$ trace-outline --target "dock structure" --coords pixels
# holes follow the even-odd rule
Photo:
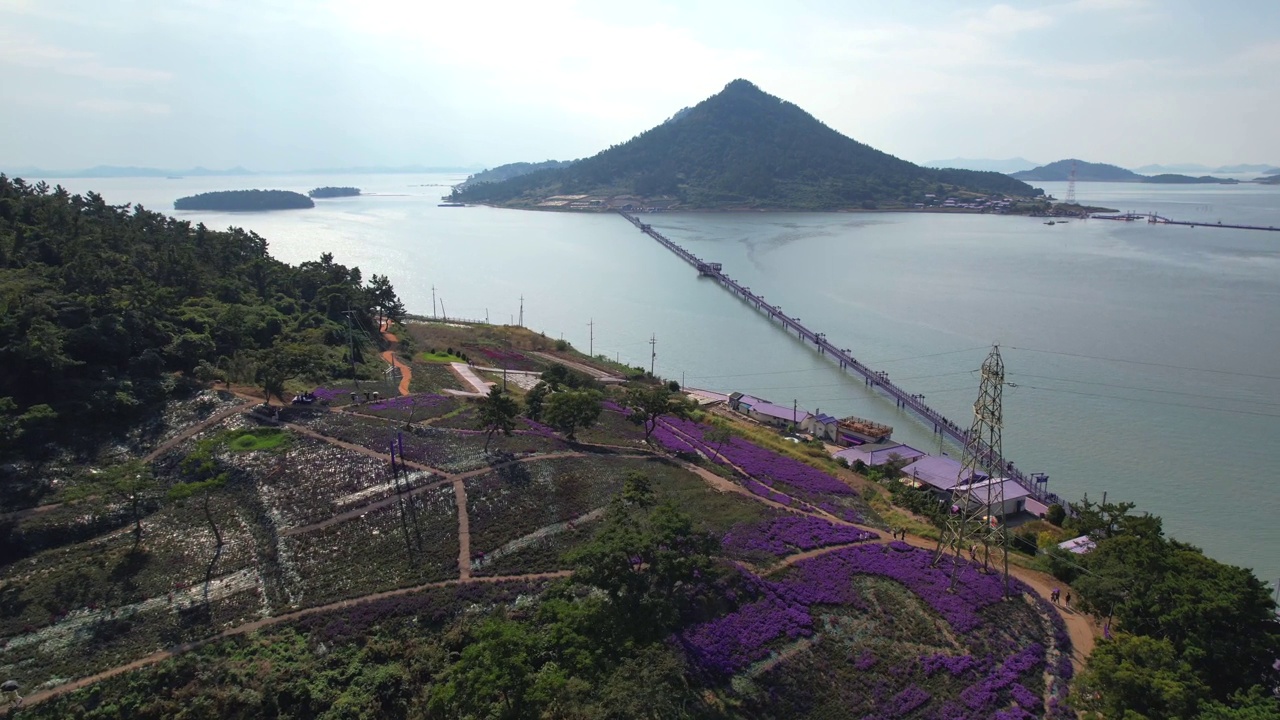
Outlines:
[[[968,442],[968,428],[950,420],[923,402],[922,395],[909,393],[890,381],[887,372],[870,369],[851,355],[851,350],[838,348],[827,339],[826,334],[810,330],[797,318],[786,315],[779,306],[770,305],[759,296],[724,273],[719,263],[704,261],[629,213],[617,212],[642,231],[694,267],[700,275],[712,278],[739,298],[807,343],[812,343],[820,354],[829,356],[843,370],[860,376],[866,385],[894,399],[897,407],[910,411],[932,428],[934,433],[951,439],[963,448]],[[1048,476],[1042,473],[1024,473],[1011,462],[987,447],[983,464],[1025,488],[1031,496],[1045,504],[1062,503],[1061,498],[1047,489]]]
[[[1145,220],[1150,224],[1158,224],[1186,226],[1191,228],[1202,227],[1270,231],[1280,231],[1280,227],[1216,222],[1194,221],[1182,221],[1170,219],[1154,213],[1141,214],[1135,213],[1124,213],[1111,215],[1099,214],[1091,215],[1092,219],[1110,220],[1131,222]]]

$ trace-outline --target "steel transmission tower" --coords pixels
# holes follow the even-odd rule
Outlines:
[[[1065,200],[1065,204],[1077,204],[1076,195],[1076,178],[1077,162],[1073,160],[1068,182],[1068,186]]]
[[[984,570],[989,568],[992,544],[999,548],[1004,558],[1003,569],[1006,598],[1009,594],[1009,579],[1004,504],[1004,487],[1002,461],[1002,389],[1005,383],[1004,365],[997,344],[981,365],[981,380],[978,399],[974,402],[974,418],[968,433],[957,483],[952,490],[951,503],[939,541],[934,562],[938,564],[949,548],[956,556],[951,571],[951,588],[954,589],[960,567],[962,553],[968,551],[972,559],[976,559],[977,545],[981,545]],[[977,478],[978,474],[987,475],[986,481]]]

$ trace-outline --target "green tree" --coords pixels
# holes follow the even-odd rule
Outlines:
[[[479,410],[477,419],[478,427],[486,433],[485,453],[488,453],[491,439],[495,433],[501,432],[506,436],[510,437],[515,426],[515,421],[519,411],[518,405],[514,399],[503,392],[501,388],[495,386],[490,389],[489,394],[479,402]]]
[[[134,542],[135,546],[141,543],[143,536],[143,527],[141,522],[144,507],[150,502],[155,500],[159,490],[159,486],[149,466],[137,460],[111,467],[103,471],[102,477],[98,484],[106,493],[122,501],[128,506],[134,525]]]
[[[446,671],[441,682],[432,688],[428,705],[434,711],[456,717],[505,719],[537,716],[526,709],[525,699],[534,671],[534,640],[524,624],[502,617],[493,617],[482,621],[469,635],[469,642],[460,654],[459,660]]]
[[[676,625],[680,617],[705,601],[704,594],[714,573],[712,556],[720,547],[715,536],[694,529],[691,519],[670,503],[652,504],[651,496],[637,483],[630,481],[632,502],[617,498],[610,506],[600,530],[590,543],[572,552],[568,558],[574,569],[573,582],[604,590],[621,625],[637,640],[652,640],[666,636]]]
[[[601,392],[593,390],[567,390],[552,394],[547,400],[544,413],[546,421],[550,426],[563,432],[569,440],[575,439],[577,430],[589,427],[597,421],[601,412]]]
[[[284,402],[285,385],[291,378],[314,372],[316,368],[315,352],[314,348],[302,343],[294,343],[278,342],[270,348],[261,352],[258,357],[256,377],[263,390],[268,406],[273,395]]]
[[[550,389],[548,385],[545,381],[539,381],[536,385],[527,392],[524,399],[525,407],[525,416],[535,422],[540,421],[543,413],[544,403],[550,393]]]
[[[1109,718],[1191,718],[1208,692],[1188,663],[1180,659],[1173,643],[1163,639],[1120,633],[1114,639],[1101,641],[1092,653],[1088,666],[1075,681],[1073,705],[1080,709],[1097,711]]]
[[[661,417],[668,415],[681,418],[688,418],[695,407],[693,403],[677,392],[672,392],[670,388],[664,385],[632,388],[625,394],[623,404],[632,411],[628,418],[636,424],[641,425],[645,430],[644,440],[648,442]]]

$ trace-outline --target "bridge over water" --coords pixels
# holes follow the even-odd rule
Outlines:
[[[893,398],[898,407],[909,410],[933,429],[934,433],[948,437],[963,447],[967,445],[969,438],[969,429],[950,420],[923,402],[921,395],[909,393],[890,381],[886,373],[873,370],[853,357],[848,350],[838,348],[828,340],[825,333],[815,332],[781,311],[779,307],[770,305],[757,295],[724,273],[720,264],[702,260],[637,218],[623,211],[618,212],[642,231],[697,269],[700,274],[711,278],[790,332],[796,333],[798,339],[814,345],[821,354],[828,356],[844,370],[862,377],[865,384]],[[1061,498],[1047,490],[1048,475],[1040,473],[1024,473],[1006,458],[996,454],[993,449],[978,441],[982,450],[984,465],[1001,476],[1013,479],[1029,491],[1033,497],[1046,504],[1061,503]]]

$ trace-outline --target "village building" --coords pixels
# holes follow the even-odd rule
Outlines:
[[[862,446],[845,449],[833,454],[837,458],[842,458],[851,465],[858,461],[870,467],[879,467],[896,459],[900,462],[909,463],[928,454],[908,445],[895,443],[890,445]]]
[[[990,476],[984,473],[973,471],[964,471],[961,462],[945,455],[941,456],[926,455],[903,468],[903,475],[917,487],[924,487],[940,494],[949,494],[956,485],[966,484],[976,479],[983,480]]]

